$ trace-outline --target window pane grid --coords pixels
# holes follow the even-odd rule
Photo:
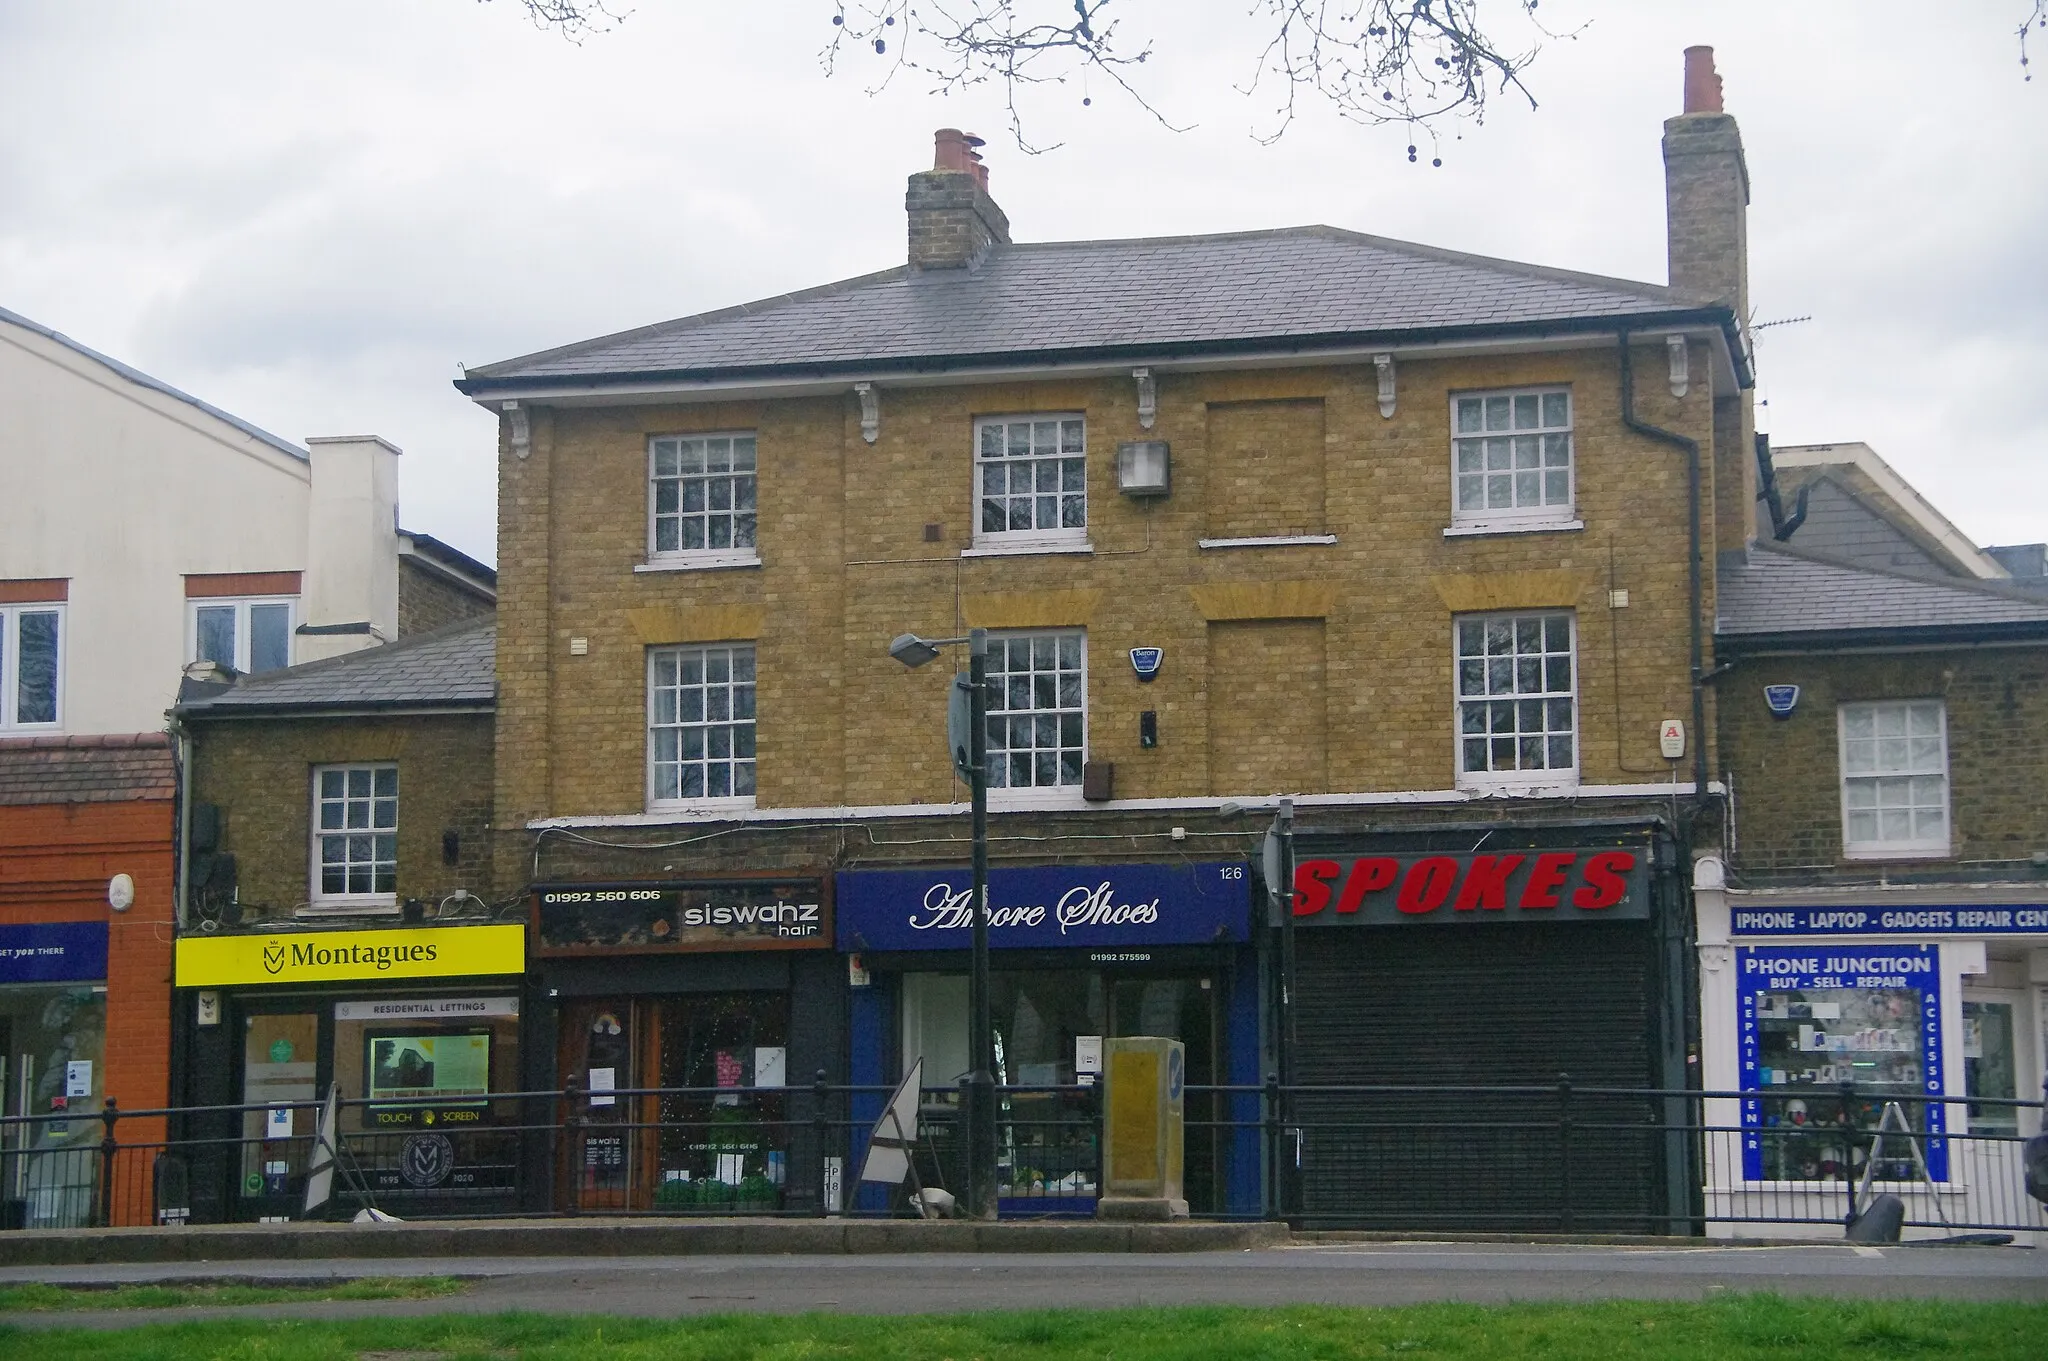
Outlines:
[[[1841,761],[1846,844],[1850,849],[1946,851],[1949,839],[1944,711],[1938,700],[1846,705],[1841,712]]]
[[[987,668],[988,682],[987,755],[990,789],[1079,787],[1085,754],[1085,636],[1079,632],[1004,635],[990,638]]]
[[[1042,534],[1086,530],[1085,421],[1077,415],[983,420],[977,426],[976,465],[979,534]]]
[[[1573,503],[1573,460],[1569,391],[1559,389],[1528,392],[1471,394],[1454,398],[1455,513],[1469,517],[1505,512],[1538,513],[1551,510],[1568,510]]]
[[[654,649],[650,654],[649,705],[649,751],[652,800],[658,803],[753,796],[755,787],[755,653],[751,645]]]
[[[1468,775],[1503,774],[1537,771],[1569,772],[1576,769],[1575,681],[1572,618],[1567,613],[1467,617],[1459,620],[1455,632],[1461,770]]]
[[[60,658],[62,625],[61,610],[51,607],[27,606],[0,610],[0,728],[54,726],[59,721]]]
[[[318,894],[321,898],[395,894],[398,774],[396,765],[325,767],[316,773],[315,796],[316,838],[319,861]]]
[[[756,549],[757,442],[752,434],[657,438],[650,443],[651,471],[652,553],[746,552]]]

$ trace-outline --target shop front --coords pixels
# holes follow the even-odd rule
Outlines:
[[[997,867],[989,875],[989,930],[996,1080],[1001,1089],[998,1162],[999,1212],[1004,1215],[1092,1215],[1097,1195],[1092,1083],[1100,1073],[1103,1039],[1133,1034],[1183,1040],[1190,1088],[1185,1187],[1195,1213],[1256,1215],[1260,1204],[1256,1098],[1230,1099],[1200,1092],[1205,1086],[1260,1082],[1259,977],[1250,945],[1249,876],[1243,862]],[[968,871],[951,868],[849,870],[837,875],[838,941],[853,979],[851,1057],[854,1084],[893,1084],[921,1058],[930,1134],[923,1172],[952,1187],[957,1176],[950,1153],[960,1078],[968,1071],[968,962],[972,922]],[[868,1187],[863,1205],[881,1209],[887,1197]]]
[[[0,1100],[8,1117],[37,1117],[0,1128],[0,1228],[80,1227],[93,1223],[99,1171],[100,1112],[103,1097],[109,931],[105,921],[0,925]]]
[[[1685,1087],[1683,904],[1672,844],[1659,823],[1617,825],[1458,827],[1370,834],[1297,833],[1294,912],[1297,943],[1294,1081],[1307,1087],[1378,1089],[1304,1094],[1291,1111],[1303,1129],[1289,1206],[1311,1225],[1452,1228],[1658,1228],[1689,1219],[1690,1166],[1682,1136],[1659,1134],[1651,1100],[1565,1093],[1570,1089],[1634,1090]]]
[[[399,1217],[507,1212],[521,1207],[522,1103],[500,1095],[520,1091],[526,928],[515,923],[356,930],[299,930],[180,937],[176,952],[177,1007],[189,1037],[180,1089],[186,1106],[243,1106],[239,1113],[188,1115],[180,1179],[189,1187],[189,1210],[194,1220],[281,1220],[301,1218],[318,1114],[303,1104],[339,1097],[338,1124],[347,1172],[337,1183],[338,1210],[353,1210],[358,1196]]]
[[[1706,1164],[1706,1207],[1711,1231],[1726,1234],[1758,1216],[1816,1221],[1785,1231],[1838,1233],[1851,1185],[1869,1174],[1874,1191],[1898,1194],[1919,1234],[1942,1234],[1942,1224],[2048,1227],[2038,1208],[2019,1193],[2019,1141],[2040,1131],[2040,1108],[2006,1103],[2041,1100],[2043,1055],[2048,1053],[2048,898],[2034,885],[1932,884],[1732,889],[1718,859],[1704,859],[1696,871],[1703,1051],[1708,1086],[1745,1095],[1713,1104],[1709,1122],[1741,1131],[1739,1139],[1710,1142]]]
[[[662,882],[552,884],[534,889],[534,992],[544,1011],[549,1063],[543,1085],[574,1093],[560,1114],[573,1116],[552,1155],[554,1202],[561,1209],[698,1213],[805,1211],[816,1207],[826,1178],[809,1106],[795,1110],[784,1088],[811,1087],[819,1073],[843,1083],[844,970],[831,948],[832,899],[824,877],[769,873]]]

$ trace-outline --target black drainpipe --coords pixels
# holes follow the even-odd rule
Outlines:
[[[1634,408],[1634,384],[1629,331],[1619,331],[1621,415],[1625,426],[1634,432],[1681,450],[1687,457],[1688,495],[1688,570],[1690,638],[1690,667],[1693,699],[1694,805],[1698,809],[1706,799],[1708,770],[1706,757],[1704,635],[1703,609],[1700,445],[1695,440],[1637,419]]]

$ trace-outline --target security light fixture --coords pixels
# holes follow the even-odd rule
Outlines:
[[[1170,490],[1170,462],[1168,442],[1162,440],[1127,441],[1118,445],[1117,466],[1119,489],[1123,494],[1136,498],[1164,497]]]

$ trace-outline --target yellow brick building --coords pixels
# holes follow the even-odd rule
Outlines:
[[[1221,808],[1292,796],[1303,837],[1343,859],[1389,848],[1512,846],[1525,877],[1542,847],[1636,846],[1646,873],[1626,924],[1491,923],[1488,930],[1304,931],[1298,1069],[1361,1079],[1548,1076],[1569,1063],[1636,1086],[1683,1076],[1684,958],[1659,944],[1683,917],[1676,867],[1713,769],[1703,692],[1715,551],[1745,543],[1753,494],[1742,221],[1748,183],[1732,118],[1702,106],[1666,124],[1673,288],[1487,259],[1325,227],[1127,241],[1016,243],[970,137],[942,130],[933,168],[909,177],[907,263],[877,274],[473,369],[457,387],[500,417],[499,687],[496,819],[500,883],[702,885],[773,874],[837,885],[837,930],[798,949],[635,953],[536,966],[535,989],[558,997],[563,1078],[589,1077],[584,1030],[621,1018],[643,1082],[682,1080],[661,1039],[706,996],[781,995],[753,1045],[797,1073],[887,1082],[952,1023],[958,954],[892,950],[851,914],[881,870],[965,861],[964,798],[944,742],[949,666],[906,672],[886,652],[892,636],[993,632],[991,763],[997,871],[1247,861],[1263,829],[1222,821]],[[1024,967],[997,990],[1017,1064],[1071,1083],[1083,1070],[1070,1042],[1162,1018],[1117,1015],[1117,988],[1200,984],[1201,1004],[1178,1014],[1207,1081],[1256,1081],[1280,1051],[1262,908],[1220,944],[1141,939],[1128,960],[1033,958],[1091,1001],[1057,1024]],[[1439,976],[1476,1032],[1524,1023],[1498,1008],[1529,992],[1518,958],[1598,971],[1634,1007],[1612,1044],[1505,1064],[1377,1042],[1372,1018],[1336,1025],[1337,1009],[1393,986],[1386,962],[1455,941],[1466,962]],[[1218,1147],[1198,1174],[1210,1209],[1232,1206],[1247,1155]],[[651,1167],[591,1196],[640,1195],[675,1168]],[[1156,678],[1141,676],[1133,649],[1160,649]],[[1670,720],[1684,726],[1682,756],[1660,741]]]

